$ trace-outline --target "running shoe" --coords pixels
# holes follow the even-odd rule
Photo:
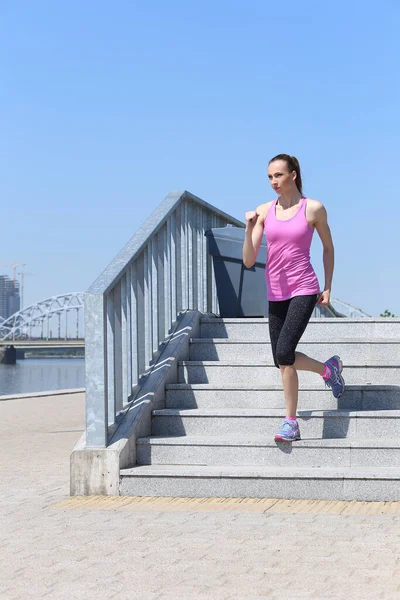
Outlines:
[[[285,419],[279,431],[275,436],[275,441],[295,441],[301,439],[299,426],[297,420],[289,420]]]
[[[342,360],[341,362],[340,357],[335,355],[328,360],[325,364],[328,365],[331,370],[331,375],[329,379],[325,381],[326,385],[331,389],[333,394],[336,399],[342,396],[345,390],[345,382],[341,374],[343,367]]]

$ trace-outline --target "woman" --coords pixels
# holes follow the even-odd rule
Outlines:
[[[268,254],[266,269],[267,292],[269,304],[269,329],[274,363],[281,373],[286,405],[286,417],[279,431],[275,436],[275,441],[294,441],[300,439],[300,431],[296,416],[298,400],[298,370],[311,371],[320,375],[331,389],[335,398],[339,398],[344,392],[345,384],[341,373],[343,366],[339,356],[334,356],[322,363],[296,351],[297,344],[305,330],[316,304],[329,305],[334,264],[334,250],[326,211],[321,202],[303,197],[300,166],[297,158],[281,153],[269,161],[268,176],[272,187],[279,196],[276,200],[258,206],[256,210],[246,213],[246,231],[243,249],[243,261],[246,267],[251,267],[255,262],[265,230]],[[310,249],[314,228],[318,233],[323,245],[323,261],[325,273],[325,289],[320,293],[319,284],[310,261]]]

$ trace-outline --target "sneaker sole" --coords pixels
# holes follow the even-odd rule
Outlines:
[[[301,438],[300,436],[295,438],[290,439],[281,437],[275,436],[274,441],[281,442],[291,442],[301,440]]]

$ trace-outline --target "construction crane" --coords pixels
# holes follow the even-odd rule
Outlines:
[[[0,264],[0,266],[9,266],[13,267],[13,280],[14,286],[16,283],[16,268],[19,266],[26,266],[26,264],[24,263],[16,263],[14,260],[14,263],[10,264]]]
[[[24,307],[24,277],[27,275],[35,275],[34,273],[24,272],[18,272],[18,274],[21,278],[20,289],[20,309],[21,311]]]

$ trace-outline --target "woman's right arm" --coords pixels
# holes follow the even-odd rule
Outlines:
[[[264,229],[264,223],[270,204],[269,202],[267,205],[261,205],[254,211],[250,211],[246,213],[246,222],[245,239],[243,247],[243,262],[246,267],[249,268],[253,266],[256,260],[257,255],[261,245]]]

